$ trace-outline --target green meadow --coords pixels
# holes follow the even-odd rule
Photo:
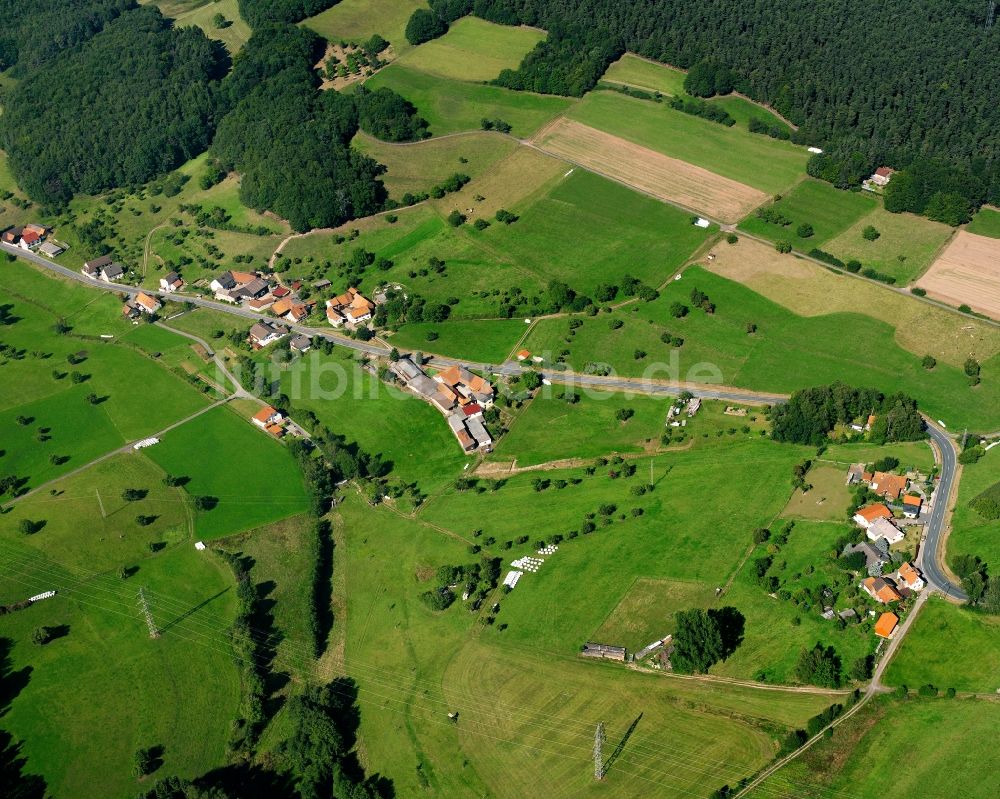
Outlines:
[[[237,0],[157,0],[156,4],[164,15],[174,18],[176,27],[200,27],[207,37],[221,41],[232,55],[237,53],[250,37],[252,32],[249,25],[242,18],[239,11]],[[218,28],[214,21],[215,14],[222,14],[229,24]]]
[[[410,50],[399,59],[399,64],[448,79],[475,82],[485,82],[497,77],[503,69],[515,69],[530,50],[547,35],[543,32],[533,28],[498,25],[469,15],[452,23],[446,34]]]
[[[500,364],[507,360],[515,344],[528,328],[521,319],[479,319],[469,320],[457,319],[439,323],[425,322],[406,324],[388,339],[390,344],[399,348],[412,351],[428,351],[448,357],[462,358],[477,363]]]
[[[617,373],[704,382],[715,382],[757,390],[788,393],[802,387],[840,380],[857,385],[873,385],[887,392],[903,391],[915,397],[929,414],[958,425],[989,427],[1000,396],[988,380],[972,390],[960,368],[939,362],[932,372],[922,368],[921,357],[893,343],[894,328],[862,313],[839,313],[808,317],[798,316],[743,286],[697,267],[690,267],[680,281],[671,282],[654,302],[629,306],[608,315],[582,319],[584,324],[571,332],[566,319],[543,319],[534,327],[524,346],[553,358],[567,348],[566,363],[580,371],[589,363],[609,364]],[[672,303],[690,304],[690,293],[695,287],[708,295],[717,308],[712,315],[695,308],[682,318],[674,318],[670,311]],[[861,341],[882,341],[877,357],[872,357],[855,343]],[[983,364],[984,376],[1000,368],[1000,356],[994,356]],[[662,333],[685,340],[679,350],[661,342]],[[624,324],[616,329],[609,324],[615,317]],[[636,349],[648,353],[643,359],[633,357]],[[757,325],[755,333],[747,333],[747,322]]]
[[[510,139],[495,133],[480,131],[461,136],[430,140],[404,145],[385,143],[362,132],[358,133],[352,143],[353,147],[365,153],[388,168],[382,178],[391,197],[398,199],[407,192],[415,194],[428,192],[432,188],[458,172],[475,179],[498,161],[510,154],[518,145]]]
[[[958,497],[952,519],[952,530],[948,539],[948,555],[950,559],[959,554],[969,554],[979,557],[991,567],[991,573],[1000,566],[1000,520],[988,520],[969,505],[970,501],[1000,480],[1000,449],[994,448],[988,452],[977,463],[963,466]]]
[[[3,328],[3,342],[19,351],[19,356],[0,361],[4,381],[19,388],[0,401],[0,425],[4,430],[5,470],[27,480],[30,487],[51,479],[129,442],[145,437],[205,407],[209,400],[180,376],[143,351],[98,335],[125,336],[135,328],[120,319],[120,303],[110,295],[93,292],[64,280],[52,278],[19,261],[5,265],[6,282],[0,292],[0,303],[11,305],[15,322]],[[52,328],[60,318],[71,328],[69,334],[57,335]],[[143,386],[143,392],[134,391],[137,385]]]
[[[411,47],[404,34],[407,22],[415,9],[428,7],[425,0],[341,0],[329,8],[310,18],[303,21],[302,25],[310,28],[328,40],[336,42],[343,40],[361,43],[377,33],[390,42],[397,56]]]
[[[431,133],[435,136],[464,131],[480,130],[482,118],[501,119],[512,126],[511,134],[518,137],[528,137],[557,115],[561,114],[576,101],[569,98],[512,91],[499,87],[442,78],[399,64],[391,64],[368,79],[364,85],[374,89],[387,85],[415,105],[421,116],[429,122]]]
[[[4,715],[4,728],[20,739],[27,772],[42,774],[53,797],[98,797],[134,795],[141,787],[132,774],[133,755],[139,747],[160,747],[162,763],[157,773],[195,777],[225,761],[228,733],[239,699],[239,684],[225,632],[236,606],[230,569],[209,553],[194,550],[181,491],[160,486],[161,472],[144,458],[130,455],[110,460],[60,483],[54,496],[31,497],[0,518],[0,551],[5,565],[0,576],[0,604],[9,604],[45,590],[58,589],[59,595],[4,617],[1,641],[14,640],[9,667],[26,678]],[[140,585],[146,589],[155,623],[165,632],[159,640],[151,640],[135,602]],[[16,521],[23,516],[47,521],[42,530],[27,538],[16,531]],[[41,625],[57,629],[57,637],[41,648],[30,641],[31,631]],[[123,487],[150,487],[149,497],[127,504],[119,497]],[[155,522],[143,528],[135,522],[136,512],[155,515]],[[127,580],[117,575],[120,566],[129,570]],[[95,494],[101,490],[104,511]]]
[[[770,240],[787,240],[798,250],[807,251],[813,248],[822,248],[827,241],[836,236],[876,208],[877,201],[864,193],[855,193],[838,190],[828,183],[812,179],[806,179],[797,185],[793,190],[769,207],[778,212],[790,222],[786,226],[767,222],[752,214],[740,223],[740,229]],[[814,232],[806,237],[799,236],[797,230],[801,224],[811,225]]]
[[[996,238],[1000,238],[1000,211],[992,208],[988,208],[984,207],[974,216],[972,220],[964,229],[974,234]]]
[[[627,53],[609,67],[604,76],[605,80],[652,91],[657,91],[667,95],[680,95],[684,93],[683,84],[687,73],[665,65],[656,63],[630,53]]]
[[[885,682],[890,685],[906,685],[915,689],[930,682],[944,692],[947,688],[988,694],[1000,691],[1000,648],[997,643],[1000,632],[1000,618],[963,607],[959,607],[933,596],[923,609],[886,671]]]
[[[878,697],[835,731],[832,737],[812,747],[753,791],[750,796],[761,799],[778,795],[823,796],[847,792],[858,799],[877,799],[884,796],[889,781],[897,792],[918,792],[930,796],[959,796],[971,799],[987,799],[995,795],[995,787],[985,775],[995,773],[1000,766],[996,748],[991,743],[990,733],[1000,721],[1000,706],[989,700],[910,699],[902,702],[889,697]],[[901,766],[900,756],[905,754],[905,767]]]
[[[772,194],[786,192],[803,177],[808,154],[804,148],[764,136],[752,134],[740,126],[729,127],[673,110],[666,105],[628,97],[614,92],[596,90],[567,111],[567,117],[679,159]]]
[[[886,212],[880,204],[874,210],[827,243],[825,248],[845,262],[856,258],[865,267],[870,267],[895,278],[898,285],[906,285],[921,275],[933,262],[954,234],[953,229],[941,223],[908,213],[898,214]],[[873,226],[880,234],[875,241],[867,241],[862,234],[867,226]]]
[[[283,445],[268,434],[226,407],[219,407],[166,434],[160,443],[145,450],[146,455],[170,475],[188,478],[185,488],[189,496],[213,496],[219,501],[212,510],[195,511],[195,531],[199,538],[212,539],[272,522],[305,511],[308,505],[302,478],[292,456]]]

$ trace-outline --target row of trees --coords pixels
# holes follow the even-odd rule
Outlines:
[[[255,30],[264,24],[273,22],[294,23],[316,14],[336,4],[337,0],[238,0],[239,11],[244,20]]]

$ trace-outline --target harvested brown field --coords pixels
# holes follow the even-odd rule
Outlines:
[[[1000,319],[1000,240],[960,231],[918,282],[919,286],[927,291],[929,295],[944,302],[958,306],[964,304],[976,311],[996,319]]]
[[[624,183],[653,196],[705,214],[728,223],[735,223],[769,198],[764,192],[680,160],[572,120],[560,118],[539,132],[532,143],[540,149],[578,164],[585,168]]]
[[[704,264],[707,269],[729,279],[740,282],[756,292],[802,316],[813,316],[842,312],[863,313],[896,327],[895,342],[916,355],[930,354],[944,362],[960,367],[970,355],[981,361],[987,360],[1000,350],[1000,329],[986,323],[973,320],[934,306],[903,293],[877,284],[836,273],[813,262],[776,252],[773,247],[741,236],[736,246],[720,245],[715,248],[716,259]]]

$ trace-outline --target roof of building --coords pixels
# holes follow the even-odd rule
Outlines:
[[[290,341],[290,346],[295,349],[302,350],[310,348],[312,346],[312,342],[311,338],[305,335],[298,335]]]
[[[905,490],[908,482],[906,477],[889,473],[876,471],[873,475],[871,479],[873,490],[877,493],[893,500],[898,499],[899,495]]]
[[[89,269],[100,269],[111,264],[112,260],[110,256],[105,255],[84,263],[86,264],[83,265]]]
[[[154,297],[142,292],[141,292],[135,296],[135,302],[150,312],[154,311],[161,307],[161,303]]]
[[[41,237],[38,233],[32,230],[25,229],[21,236],[21,240],[28,244],[32,244],[36,243],[40,241]]]
[[[474,449],[476,446],[476,442],[464,427],[456,431],[456,436],[464,450]]]
[[[458,365],[452,365],[441,371],[436,374],[436,379],[449,386],[455,386],[461,381],[460,371]]]
[[[165,275],[161,280],[169,285],[177,282],[181,279],[179,275],[175,270]]]
[[[109,277],[117,277],[124,273],[124,267],[120,264],[116,263],[112,263],[102,269],[105,275]]]
[[[879,577],[868,577],[862,583],[866,590],[881,602],[885,603],[894,601],[898,601],[902,598],[896,589],[890,582],[883,578]]]
[[[875,625],[874,631],[876,635],[887,639],[892,633],[898,624],[900,618],[895,614],[890,612],[886,612],[881,614]]]
[[[266,405],[257,413],[253,417],[253,419],[264,424],[268,423],[277,412],[273,407]]]
[[[903,505],[909,505],[919,507],[921,506],[923,501],[922,497],[915,495],[908,494],[903,496],[902,501]]]
[[[266,427],[267,432],[277,437],[284,435],[284,429],[281,425],[275,424],[271,424]]]
[[[273,334],[278,334],[283,335],[285,331],[280,326],[276,326],[263,322],[258,322],[252,326],[249,333],[250,337],[259,341],[267,338]]]
[[[466,416],[471,416],[478,413],[482,413],[482,408],[477,404],[473,402],[463,406],[462,410]]]
[[[911,563],[905,561],[899,568],[898,572],[901,579],[909,586],[911,586],[918,582],[921,578],[919,573]]]
[[[894,170],[890,168],[885,166],[881,166],[876,169],[874,174],[880,177],[891,177],[892,174],[894,174]]]
[[[220,285],[222,289],[229,290],[236,286],[236,281],[231,272],[227,271],[217,276],[214,282],[216,282]]]
[[[267,291],[269,287],[265,281],[259,278],[255,278],[250,281],[241,287],[241,292],[249,296],[259,295]]]
[[[240,271],[231,270],[229,273],[236,282],[243,284],[250,283],[255,280],[258,279],[256,274],[252,272]]]
[[[868,529],[868,535],[876,538],[883,537],[887,539],[896,538],[902,533],[889,519],[878,517],[870,525]]]
[[[48,255],[57,255],[63,252],[64,248],[51,241],[48,241],[41,244],[40,249],[41,252]]]
[[[331,281],[327,279],[323,279],[316,281],[312,284],[313,288],[320,289],[325,288],[331,285]]]
[[[405,380],[408,381],[422,374],[422,370],[408,357],[405,356],[398,359],[393,366],[393,370],[401,377]]]
[[[880,518],[887,519],[892,519],[892,512],[883,504],[872,504],[858,510],[855,514],[866,520],[869,524]]]
[[[272,290],[273,296],[280,299],[287,296],[291,294],[291,290],[284,286],[278,286]]]
[[[517,354],[517,359],[523,360],[531,357],[531,352],[525,349],[521,349]]]
[[[304,304],[294,304],[288,313],[296,322],[301,320],[308,316],[309,310],[308,306]]]

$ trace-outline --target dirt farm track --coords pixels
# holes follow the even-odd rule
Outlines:
[[[751,187],[583,124],[563,118],[541,130],[532,143],[541,150],[576,163],[590,170],[625,183],[651,195],[699,211],[724,222],[734,223],[768,199],[768,195]]]
[[[926,290],[930,296],[956,306],[963,304],[994,319],[1000,319],[1000,240],[960,231],[929,269],[918,281],[918,285]]]

